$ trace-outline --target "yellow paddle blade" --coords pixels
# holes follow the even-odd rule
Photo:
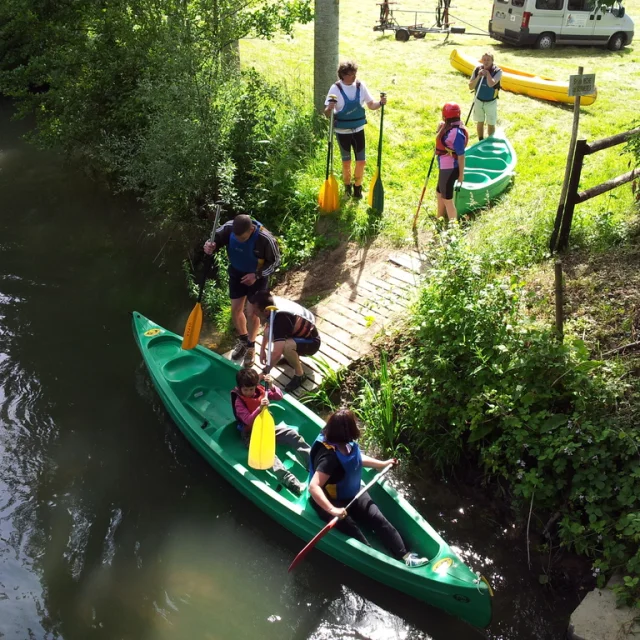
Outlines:
[[[322,212],[329,213],[335,211],[339,208],[340,204],[339,189],[338,184],[334,176],[330,175],[328,179],[323,184],[319,194],[318,201],[319,206]]]
[[[248,464],[251,468],[263,470],[269,469],[273,466],[275,459],[275,424],[272,416],[269,411],[264,407],[253,423],[249,449]]]
[[[371,182],[370,185],[368,196],[368,205],[373,208],[373,197],[375,185],[379,178],[379,168],[376,168],[376,170]]]
[[[330,207],[329,211],[333,212],[339,209],[340,205],[339,187],[335,177],[332,175],[330,175],[328,181],[328,189],[327,196],[328,206]]]
[[[328,179],[326,180],[325,180],[319,192],[318,199],[318,204],[321,210],[324,210],[327,187],[328,183]]]
[[[203,311],[200,303],[196,303],[187,321],[183,336],[182,349],[187,350],[193,349],[198,343],[201,331],[203,316]]]

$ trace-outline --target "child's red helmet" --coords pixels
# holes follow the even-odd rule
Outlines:
[[[442,116],[445,120],[451,118],[457,117],[459,118],[461,114],[461,108],[457,103],[453,102],[449,102],[444,105],[442,112]]]

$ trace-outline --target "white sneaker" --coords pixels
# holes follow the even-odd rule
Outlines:
[[[424,557],[419,557],[418,554],[409,552],[402,557],[406,565],[411,568],[417,568],[425,565],[429,562],[428,558]]]

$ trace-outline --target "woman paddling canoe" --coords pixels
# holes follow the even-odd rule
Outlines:
[[[339,410],[330,416],[325,426],[311,448],[310,463],[311,480],[309,487],[312,506],[323,520],[328,521],[336,517],[340,518],[336,528],[346,535],[353,537],[366,545],[370,544],[357,524],[365,525],[375,532],[392,556],[413,568],[425,565],[429,560],[408,551],[400,534],[384,516],[366,492],[346,512],[344,507],[354,498],[360,489],[363,467],[381,469],[397,461],[393,460],[381,461],[363,454],[356,441],[361,436],[354,415],[350,410]]]

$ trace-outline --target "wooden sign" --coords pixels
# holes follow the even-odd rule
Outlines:
[[[595,74],[581,74],[579,75],[571,75],[569,81],[569,86],[568,95],[571,96],[591,95],[595,90]]]

